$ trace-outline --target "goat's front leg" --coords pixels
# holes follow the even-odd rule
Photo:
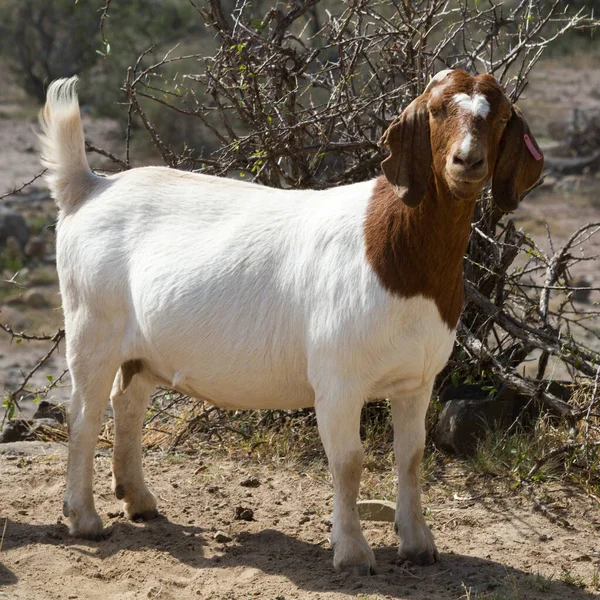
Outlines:
[[[421,503],[420,468],[425,442],[425,416],[430,399],[432,387],[432,381],[413,393],[391,399],[391,406],[394,429],[394,449],[396,458],[398,477],[398,490],[395,519],[395,528],[400,537],[399,556],[421,565],[432,564],[440,558],[434,542],[433,536],[424,519]]]
[[[375,557],[362,532],[356,504],[363,462],[363,450],[360,438],[360,416],[363,400],[342,387],[329,386],[322,394],[318,393],[315,406],[319,432],[325,449],[333,479],[334,491],[334,502],[331,540],[334,551],[334,567],[339,570],[348,570],[361,575],[369,575],[375,566]]]

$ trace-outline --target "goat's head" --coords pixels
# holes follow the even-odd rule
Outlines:
[[[543,157],[520,110],[511,103],[501,86],[493,76],[485,74],[474,77],[461,70],[447,70],[439,73],[430,81],[424,93],[413,101],[392,123],[380,141],[391,153],[382,163],[383,172],[406,205],[416,207],[426,194],[431,172],[435,175],[437,182],[448,189],[452,197],[459,200],[476,198],[485,183],[492,179],[492,193],[497,206],[504,211],[515,211],[522,195],[537,182],[543,167]]]

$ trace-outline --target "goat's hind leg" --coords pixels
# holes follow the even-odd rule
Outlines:
[[[119,364],[115,359],[116,352],[112,342],[95,334],[99,329],[91,328],[83,335],[75,324],[67,330],[67,355],[72,381],[72,394],[68,412],[69,436],[69,450],[67,474],[67,483],[63,511],[70,522],[69,528],[72,535],[89,539],[101,539],[104,534],[102,521],[95,509],[93,495],[93,466],[95,448],[102,422],[102,418],[107,407],[112,383]]]
[[[132,520],[148,520],[158,517],[155,497],[147,488],[143,476],[141,443],[142,429],[150,394],[156,385],[149,374],[144,371],[140,361],[128,361],[121,366],[114,383],[111,395],[115,421],[115,435],[113,457],[113,471],[112,488],[117,498],[123,500],[125,513]]]

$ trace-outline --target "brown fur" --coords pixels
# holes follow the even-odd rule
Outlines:
[[[143,370],[143,365],[141,360],[137,359],[133,359],[125,362],[121,366],[120,374],[121,378],[119,389],[121,393],[127,389],[131,382],[132,378]]]
[[[463,288],[462,273],[462,261],[468,242],[471,226],[471,217],[475,202],[453,202],[447,191],[441,194],[435,193],[435,180],[430,180],[430,192],[417,208],[411,209],[400,202],[396,193],[385,177],[379,177],[370,203],[365,226],[367,257],[385,289],[402,297],[411,297],[419,295],[434,299],[444,321],[452,330],[456,325],[462,309]]]
[[[392,123],[380,141],[391,153],[382,163],[383,176],[378,179],[368,208],[365,226],[366,254],[383,286],[391,292],[403,297],[422,295],[435,301],[444,322],[452,329],[456,327],[462,308],[463,289],[462,264],[469,238],[474,205],[483,185],[493,177],[493,198],[501,210],[514,210],[524,192],[534,185],[541,173],[544,161],[536,161],[525,145],[523,137],[526,132],[535,144],[533,137],[520,111],[513,107],[495,78],[489,75],[471,76],[463,71],[454,71],[410,104]],[[472,136],[472,151],[482,158],[483,162],[477,175],[458,180],[452,175],[453,159],[462,138],[467,130]],[[483,94],[488,101],[491,110],[485,119],[462,110],[452,99],[456,93]]]

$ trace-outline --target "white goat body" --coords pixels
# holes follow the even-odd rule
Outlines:
[[[93,195],[77,210],[61,216],[57,240],[58,267],[68,329],[81,327],[70,319],[92,319],[104,328],[109,321],[120,363],[137,358],[162,383],[227,408],[294,408],[314,405],[316,381],[329,381],[332,373],[350,374],[364,399],[383,397],[392,392],[391,383],[404,392],[422,385],[441,369],[451,349],[453,334],[441,320],[433,301],[419,297],[408,299],[394,297],[383,289],[365,257],[363,226],[373,181],[317,192],[276,190],[242,182],[148,166],[96,181]],[[80,305],[86,306],[83,317],[78,316]]]

